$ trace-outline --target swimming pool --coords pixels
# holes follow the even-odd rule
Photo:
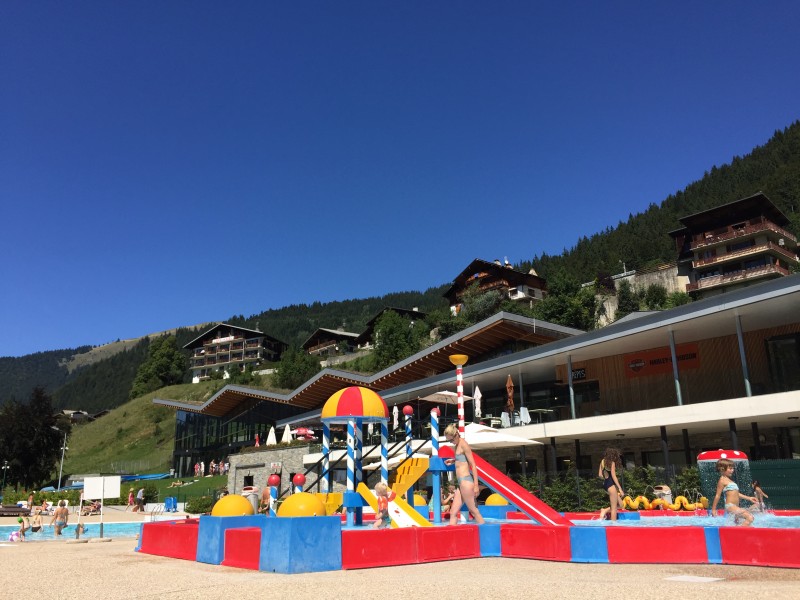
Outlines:
[[[103,523],[103,538],[134,538],[140,533],[142,522],[124,522],[116,523]],[[53,527],[45,526],[38,532],[26,531],[26,542],[33,541],[40,541],[67,540],[75,538],[75,524],[71,523],[63,530],[62,536],[56,538]],[[81,535],[81,539],[100,538],[100,523],[95,523],[85,524],[85,532]],[[19,530],[18,525],[6,526],[0,526],[0,543],[9,541],[10,534]]]
[[[685,517],[656,517],[624,518],[615,522],[599,520],[576,520],[572,521],[574,525],[582,527],[633,527],[637,528],[648,527],[684,527],[688,526],[713,527],[721,527],[736,526],[733,517],[725,516],[710,517],[706,516],[687,516]],[[770,514],[756,514],[751,528],[786,528],[793,529],[800,528],[800,517],[792,516],[778,516]]]

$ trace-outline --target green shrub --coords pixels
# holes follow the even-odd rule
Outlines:
[[[209,496],[200,496],[196,497],[193,497],[186,501],[185,512],[192,514],[207,514],[211,512],[214,502],[213,498]]]

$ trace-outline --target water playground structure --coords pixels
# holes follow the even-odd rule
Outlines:
[[[495,493],[492,502],[479,507],[487,523],[444,526],[440,502],[442,477],[454,469],[445,462],[454,455],[451,447],[439,445],[438,408],[431,410],[430,458],[414,456],[411,441],[411,407],[404,407],[407,459],[397,467],[390,487],[395,495],[389,506],[392,527],[380,530],[370,527],[370,515],[364,515],[365,506],[377,507],[377,499],[364,481],[362,460],[364,423],[380,425],[381,439],[380,481],[390,484],[388,448],[389,410],[380,395],[363,387],[348,387],[332,395],[322,410],[323,433],[322,494],[303,492],[304,476],[294,478],[295,492],[275,508],[280,477],[270,478],[270,514],[256,514],[247,498],[229,494],[218,501],[211,514],[189,519],[143,523],[136,551],[143,553],[267,572],[296,573],[401,565],[483,557],[507,557],[584,563],[652,563],[725,564],[800,567],[800,528],[776,527],[766,528],[726,526],[726,519],[705,517],[709,524],[660,527],[629,527],[619,523],[587,528],[576,523],[591,516],[556,511],[473,452],[481,481]],[[347,490],[331,502],[330,425],[343,423],[347,426]],[[749,469],[746,454],[722,450],[697,456],[706,497],[711,478],[716,486],[716,472],[710,473],[719,458],[732,457],[737,465],[734,477],[743,490],[748,485]],[[427,505],[414,506],[413,484],[430,473],[433,486],[431,513]],[[620,513],[621,519],[646,521],[657,514],[693,515],[704,507],[694,506],[695,511],[675,512],[669,509],[649,510],[643,506],[638,512]],[[340,505],[345,514],[327,514]]]

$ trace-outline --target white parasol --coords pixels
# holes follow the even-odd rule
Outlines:
[[[478,418],[482,417],[481,402],[482,395],[478,386],[476,386],[474,393],[474,417]]]
[[[275,431],[275,427],[273,426],[269,431],[265,445],[269,446],[273,446],[277,444],[276,436]]]
[[[290,428],[288,424],[285,427],[284,431],[281,438],[281,443],[288,443],[292,441],[291,429]]]

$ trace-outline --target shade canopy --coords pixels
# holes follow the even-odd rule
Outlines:
[[[389,418],[388,408],[382,397],[370,389],[358,386],[351,386],[334,393],[326,402],[321,413],[322,420],[329,422],[343,422],[352,418],[358,418],[368,421],[375,421]]]
[[[456,392],[446,391],[439,391],[424,397],[419,398],[420,400],[440,404],[446,404],[457,405],[458,401],[458,396]],[[462,400],[466,401],[474,399],[467,395],[462,395]]]

